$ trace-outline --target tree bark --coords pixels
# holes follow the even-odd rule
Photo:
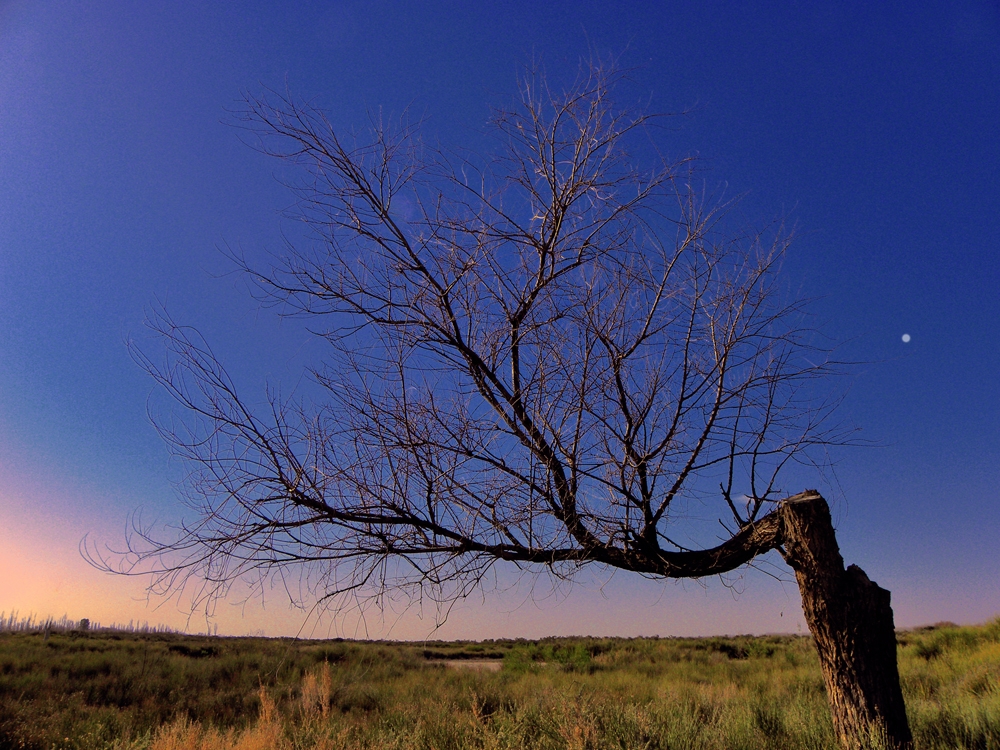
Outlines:
[[[912,741],[901,690],[897,664],[897,647],[889,592],[879,587],[856,565],[844,567],[826,501],[816,491],[807,491],[785,501],[780,508],[783,530],[783,554],[795,573],[800,590],[805,617],[818,651],[837,738],[844,750],[863,750],[877,744],[879,735],[888,747],[900,750],[912,749]]]

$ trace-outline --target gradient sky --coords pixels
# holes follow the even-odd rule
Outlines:
[[[143,581],[100,574],[80,559],[80,538],[120,544],[128,514],[141,508],[145,520],[171,521],[183,513],[172,483],[181,475],[145,416],[152,383],[130,360],[123,341],[141,333],[145,310],[162,303],[176,319],[199,327],[243,387],[260,390],[266,380],[293,388],[311,348],[302,332],[257,309],[217,248],[227,243],[258,257],[277,247],[288,195],[273,176],[276,165],[244,146],[224,120],[241,92],[284,88],[329,110],[338,127],[364,126],[366,109],[422,114],[429,137],[448,145],[477,144],[490,104],[513,92],[519,68],[534,57],[552,72],[571,70],[590,53],[618,55],[633,72],[625,94],[663,111],[691,110],[663,141],[672,154],[702,156],[709,188],[744,197],[740,213],[758,225],[786,216],[799,233],[785,269],[789,284],[819,299],[814,309],[847,358],[870,363],[855,368],[842,414],[883,447],[837,453],[836,477],[801,477],[831,499],[843,553],[891,592],[898,626],[941,621],[978,622],[1000,612],[1000,2],[636,2],[193,2],[0,0],[0,610],[107,621],[148,620],[203,631],[205,618],[187,620],[182,604],[145,599]],[[596,572],[565,593],[526,583],[458,605],[436,638],[534,637],[551,634],[650,635],[791,631],[803,628],[795,585],[752,570],[728,583],[664,583]],[[318,625],[271,590],[263,601],[223,603],[215,615],[220,633],[427,636],[434,619],[417,609],[360,622],[353,614]]]

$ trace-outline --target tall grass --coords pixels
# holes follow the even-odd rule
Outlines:
[[[0,636],[0,750],[8,747],[137,750],[379,750],[386,748],[437,750],[537,748],[541,750],[771,750],[835,748],[823,684],[811,639],[799,637],[680,639],[604,639],[582,638],[418,645],[337,641],[305,642],[150,635],[64,633],[48,637],[18,632]],[[899,634],[900,671],[917,750],[1000,750],[1000,620],[981,627],[942,626]],[[499,673],[449,668],[443,664],[485,658],[503,658]]]
[[[960,627],[949,625],[901,634],[901,675],[908,714],[920,740],[920,747],[929,750],[952,748],[1000,749],[1000,617],[983,627]]]

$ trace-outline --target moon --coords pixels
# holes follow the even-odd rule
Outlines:
[[[908,343],[911,341],[911,337],[909,333],[904,333],[901,338],[902,338],[903,343]]]

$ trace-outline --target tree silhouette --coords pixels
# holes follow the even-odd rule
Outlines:
[[[825,500],[812,490],[789,497],[779,480],[791,463],[812,464],[850,435],[828,419],[837,402],[817,399],[816,381],[835,369],[803,324],[803,302],[782,292],[776,275],[789,239],[783,231],[729,233],[725,205],[713,204],[694,186],[691,162],[651,159],[649,169],[636,168],[629,147],[654,151],[655,116],[618,107],[612,99],[616,73],[591,65],[563,92],[536,75],[524,78],[515,104],[495,111],[491,124],[495,149],[485,156],[445,154],[422,145],[415,128],[373,120],[368,140],[345,137],[318,111],[285,97],[247,98],[240,119],[258,148],[302,169],[292,188],[309,234],[263,271],[236,258],[264,300],[286,315],[305,316],[326,344],[326,357],[310,371],[324,399],[291,401],[272,395],[266,411],[251,410],[201,335],[160,313],[151,322],[168,347],[163,363],[136,350],[137,359],[192,418],[159,426],[168,444],[193,467],[187,487],[199,515],[174,538],[134,536],[129,571],[155,571],[169,589],[194,576],[222,589],[239,576],[305,568],[317,596],[378,596],[404,588],[445,602],[467,595],[499,561],[570,575],[590,562],[661,578],[696,578],[726,573],[776,548],[796,572],[807,620],[820,653],[838,738],[845,747],[861,746],[875,731],[900,748],[911,743],[899,685],[890,597],[853,565],[844,571]],[[691,503],[704,503],[721,522],[718,544],[697,546],[685,529]]]

